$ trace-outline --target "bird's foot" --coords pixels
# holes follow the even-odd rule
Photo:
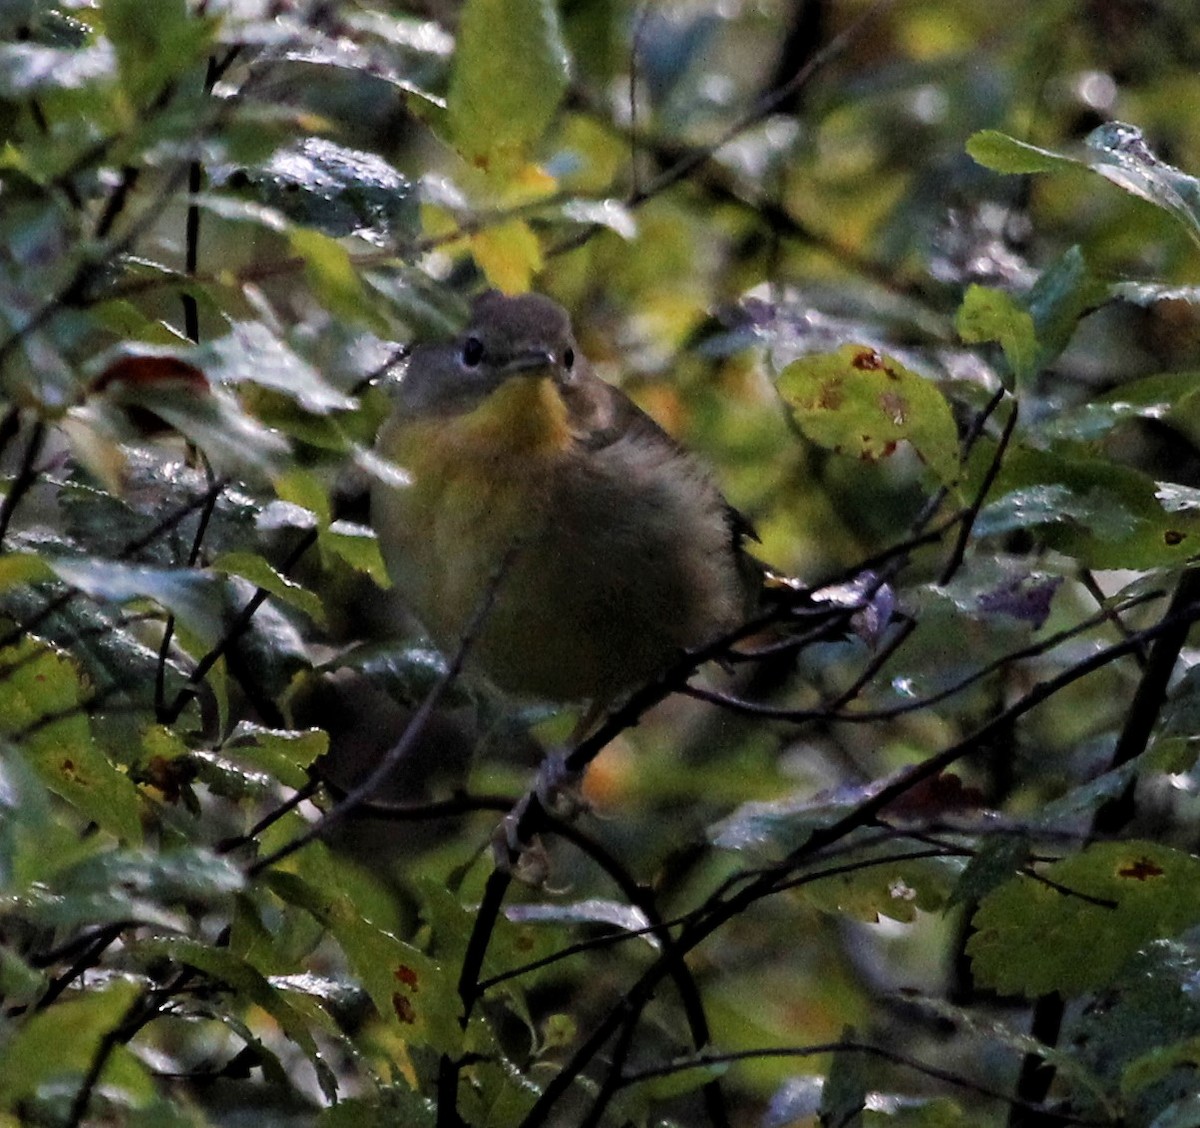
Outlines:
[[[545,883],[549,867],[547,854],[535,830],[531,832],[530,823],[538,821],[536,813],[531,809],[534,803],[544,812],[564,820],[572,820],[589,808],[581,792],[582,773],[568,768],[564,755],[555,753],[547,756],[540,766],[533,786],[504,818],[493,835],[492,850],[497,867],[507,870],[524,882],[539,886]]]

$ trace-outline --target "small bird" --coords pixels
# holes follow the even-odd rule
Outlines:
[[[408,485],[378,481],[372,486],[372,519],[390,575],[413,614],[446,653],[455,652],[499,569],[497,586],[469,655],[477,668],[503,691],[550,701],[591,703],[590,715],[662,670],[684,650],[706,644],[743,622],[756,605],[764,571],[743,546],[753,530],[721,494],[706,468],[621,392],[595,375],[576,345],[566,311],[547,297],[531,293],[511,297],[488,291],[474,301],[469,326],[451,342],[416,347],[399,386],[397,407],[378,435],[377,451],[406,473]]]

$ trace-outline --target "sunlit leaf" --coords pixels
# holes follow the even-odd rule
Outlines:
[[[530,290],[533,277],[542,267],[542,256],[540,244],[536,236],[526,223],[514,219],[502,224],[492,225],[470,237],[472,253],[491,284],[506,294],[515,294]]]

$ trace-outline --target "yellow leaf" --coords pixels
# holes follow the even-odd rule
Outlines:
[[[474,257],[490,283],[505,294],[521,293],[530,289],[534,274],[541,269],[543,263],[540,242],[527,224],[519,220],[511,220],[472,236],[470,242]]]

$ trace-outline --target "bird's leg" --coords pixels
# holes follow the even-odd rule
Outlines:
[[[522,831],[531,804],[535,799],[543,810],[565,820],[572,820],[590,808],[582,793],[584,769],[574,769],[568,765],[568,755],[593,729],[606,710],[608,701],[595,699],[583,713],[573,729],[564,749],[547,753],[539,767],[532,787],[501,822],[493,839],[493,854],[499,867],[509,869],[520,867],[520,876],[534,884],[540,884],[545,880],[547,864],[545,853],[540,844]]]

